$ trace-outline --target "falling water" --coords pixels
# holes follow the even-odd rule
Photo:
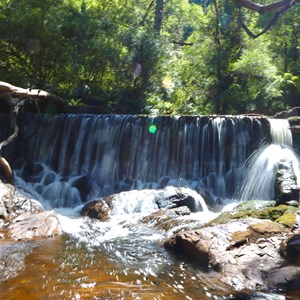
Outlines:
[[[289,122],[285,119],[269,119],[270,125],[270,131],[273,145],[274,144],[283,145],[291,147],[293,146],[292,132],[291,134]]]
[[[258,148],[268,133],[268,121],[264,118],[238,117],[200,117],[196,116],[170,117],[125,116],[115,115],[70,115],[44,116],[40,119],[31,115],[26,115],[22,120],[23,138],[21,158],[22,162],[16,173],[19,185],[28,188],[30,184],[34,192],[47,202],[49,207],[68,207],[100,197],[123,191],[135,189],[160,188],[167,186],[186,186],[208,195],[212,202],[219,198],[231,198],[235,192],[236,186],[240,184],[242,167],[251,152]],[[152,124],[156,126],[157,132],[147,131]]]
[[[300,187],[300,169],[299,160],[292,148],[293,143],[288,121],[279,119],[270,119],[272,145],[266,145],[256,151],[251,155],[246,163],[246,174],[244,184],[242,185],[239,197],[242,200],[251,200],[255,199],[270,200],[274,198],[275,189],[274,191],[276,172],[281,161],[291,161],[291,165],[293,166],[293,170],[298,179],[298,184]]]
[[[273,170],[275,162],[269,160],[278,150],[287,151],[284,155],[291,155],[281,143],[258,150],[262,143],[270,140],[268,119],[245,117],[156,117],[151,118],[140,116],[78,116],[74,115],[44,116],[40,119],[35,116],[23,116],[21,137],[17,142],[18,153],[5,149],[11,156],[11,160],[15,165],[17,183],[24,190],[43,202],[46,208],[61,207],[59,211],[73,216],[58,215],[65,235],[60,239],[52,239],[40,244],[26,259],[26,269],[17,276],[0,284],[1,296],[7,299],[15,299],[18,294],[20,298],[41,299],[47,297],[55,299],[146,299],[232,299],[232,292],[207,277],[206,273],[188,262],[176,259],[161,246],[162,240],[176,232],[200,227],[216,215],[208,210],[203,198],[197,193],[204,190],[214,198],[223,197],[233,197],[236,187],[241,184],[244,164],[249,156],[256,160],[261,160],[261,165],[251,168],[262,172],[251,176],[261,180]],[[143,217],[157,212],[159,207],[168,207],[168,203],[161,203],[176,187],[194,198],[197,212],[171,220],[159,214],[160,222],[143,222]],[[104,223],[73,215],[81,209],[82,202],[121,191],[115,198],[116,204],[110,219]],[[276,140],[286,141],[286,137],[279,137],[278,130],[272,130],[272,136],[277,136]],[[1,118],[0,125],[5,127],[7,136],[7,119]],[[158,131],[152,133],[147,130],[154,123]],[[256,189],[258,183],[253,183],[250,190]],[[271,184],[263,182],[262,189]]]

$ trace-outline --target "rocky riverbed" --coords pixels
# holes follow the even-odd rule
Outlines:
[[[300,285],[300,211],[298,202],[294,201],[278,205],[278,201],[246,201],[229,211],[219,214],[217,218],[199,227],[188,230],[178,230],[170,237],[164,241],[165,249],[193,259],[196,265],[207,270],[207,275],[215,282],[219,282],[237,291],[252,290],[250,291],[298,290]],[[38,241],[59,235],[62,231],[59,220],[55,212],[43,210],[40,204],[19,194],[12,185],[0,182],[1,199],[0,204],[0,212],[1,224],[0,231],[1,281],[14,277],[23,267],[24,259],[32,250]],[[178,194],[163,200],[165,201],[179,204],[160,208],[154,213],[142,218],[140,222],[166,231],[176,227],[181,216],[191,214],[191,205],[183,205],[192,203],[191,194],[187,196],[188,202],[186,202],[182,190],[178,190]],[[94,201],[86,205],[83,209],[84,214],[88,216],[87,210],[96,208],[97,212],[90,216],[105,216],[104,223],[110,215],[111,203],[113,197],[121,197],[119,194],[105,200],[99,200],[99,205]],[[104,211],[102,215],[101,211],[102,207]],[[162,191],[159,195],[164,195]]]

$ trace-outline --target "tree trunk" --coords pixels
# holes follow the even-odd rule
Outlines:
[[[163,12],[164,0],[156,0],[155,15],[154,26],[154,30],[159,34],[161,30],[163,16]]]

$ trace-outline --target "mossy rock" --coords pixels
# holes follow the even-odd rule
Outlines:
[[[268,207],[273,207],[276,205],[276,201],[274,200],[267,201],[263,200],[248,200],[250,201],[246,201],[242,202],[235,207],[235,210],[241,211],[250,210],[255,210],[262,209]]]
[[[276,220],[287,212],[288,209],[289,211],[289,206],[283,205],[278,205],[280,206],[272,207],[267,207],[261,210],[258,210],[257,213],[257,217],[260,219],[269,219],[273,221],[277,221]]]
[[[296,214],[294,213],[285,213],[285,214],[279,217],[276,221],[277,222],[284,225],[285,226],[290,228],[294,226],[296,221]]]
[[[280,223],[288,227],[292,227],[295,223],[296,219],[296,214],[299,209],[295,207],[284,205],[275,206],[275,201],[248,201],[240,204],[232,211],[228,212],[221,213],[217,218],[209,222],[207,225],[219,224],[223,224],[227,223],[231,220],[236,220],[249,218],[266,219]],[[267,202],[263,204],[262,202]]]

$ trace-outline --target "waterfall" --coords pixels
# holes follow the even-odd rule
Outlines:
[[[280,119],[269,119],[270,125],[270,131],[272,142],[272,144],[263,146],[262,148],[257,150],[251,155],[246,163],[246,174],[245,179],[238,197],[242,200],[252,200],[256,199],[265,200],[270,200],[274,198],[275,179],[278,168],[281,161],[290,161],[294,172],[297,177],[299,188],[300,186],[300,165],[299,160],[292,148],[293,143],[288,121]]]
[[[194,190],[204,192],[213,201],[220,198],[232,198],[238,185],[241,185],[243,166],[252,152],[256,150],[269,135],[269,124],[266,118],[254,118],[246,116],[219,117],[213,116],[188,116],[172,117],[168,116],[156,117],[125,115],[45,115],[41,117],[25,113],[19,121],[22,129],[20,143],[22,147],[19,159],[15,160],[17,183],[28,190],[29,184],[34,192],[47,202],[49,206],[71,206],[121,191],[162,188],[166,186],[189,187]]]
[[[270,125],[271,130],[270,130],[272,141],[273,144],[284,145],[291,147],[293,146],[293,142],[292,135],[290,130],[290,126],[288,120],[284,119],[269,119]]]

